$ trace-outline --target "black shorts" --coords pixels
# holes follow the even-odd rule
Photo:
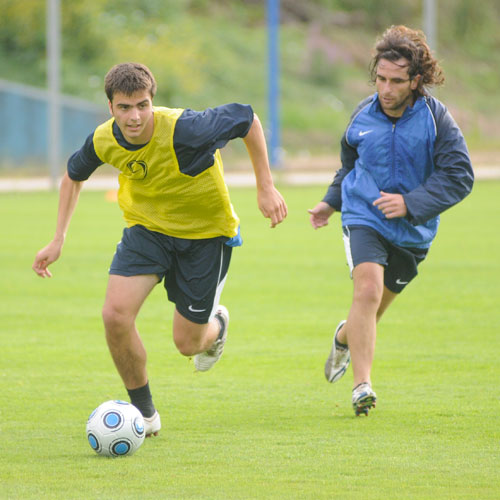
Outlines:
[[[428,248],[407,248],[396,246],[387,240],[375,230],[367,226],[344,226],[343,235],[346,254],[352,277],[352,271],[358,264],[366,262],[378,263],[384,267],[384,284],[391,292],[400,293],[404,288],[418,273],[417,265],[425,259]]]
[[[207,323],[214,315],[223,289],[233,249],[225,244],[228,238],[220,237],[196,240],[177,238],[151,231],[140,225],[124,229],[122,239],[118,245],[108,274],[127,276],[157,274],[160,282],[163,278],[169,301],[175,303],[180,314],[195,323],[202,324]]]

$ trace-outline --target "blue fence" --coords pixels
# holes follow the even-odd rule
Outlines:
[[[47,169],[48,157],[48,93],[42,89],[12,83],[0,80],[0,168],[5,169],[39,166]],[[81,146],[88,135],[101,123],[109,118],[105,101],[102,107],[86,101],[68,96],[61,96],[61,155],[64,163],[68,156]]]

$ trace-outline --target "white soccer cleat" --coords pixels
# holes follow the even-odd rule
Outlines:
[[[325,364],[324,371],[327,381],[331,383],[335,382],[343,376],[347,369],[350,363],[350,353],[348,348],[343,348],[336,345],[336,338],[339,331],[346,322],[346,320],[342,320],[336,328],[333,340],[331,352]]]
[[[363,383],[359,384],[353,389],[352,396],[352,403],[355,414],[358,416],[362,413],[368,416],[368,412],[372,407],[375,408],[377,398],[375,393],[368,382]]]
[[[154,436],[158,435],[159,431],[161,428],[161,420],[158,411],[155,412],[152,417],[146,418],[148,417],[143,417],[144,423],[144,428],[146,437]]]
[[[215,316],[221,324],[221,332],[213,344],[211,348],[204,352],[197,354],[194,358],[195,367],[197,371],[207,371],[219,360],[222,355],[228,332],[229,314],[227,309],[225,306],[219,305],[216,312]]]

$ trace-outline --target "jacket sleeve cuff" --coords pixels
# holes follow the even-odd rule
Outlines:
[[[332,207],[337,211],[341,211],[341,194],[339,189],[335,186],[331,185],[322,200]]]

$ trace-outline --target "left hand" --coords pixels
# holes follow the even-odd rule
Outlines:
[[[284,220],[287,215],[287,205],[281,193],[273,186],[269,189],[264,190],[260,188],[257,195],[259,208],[264,216],[271,219],[271,223],[270,227],[273,228]]]
[[[391,219],[395,218],[404,217],[407,215],[407,208],[403,196],[400,194],[393,194],[380,191],[381,197],[374,201],[373,204],[376,207],[384,214],[387,219]]]

